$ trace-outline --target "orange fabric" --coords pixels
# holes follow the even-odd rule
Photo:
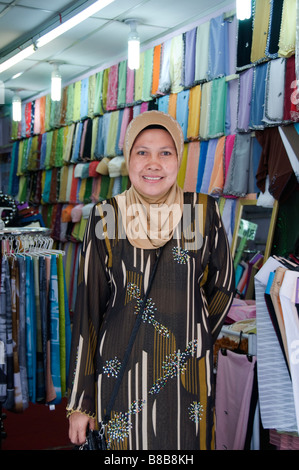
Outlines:
[[[214,163],[212,172],[210,180],[209,191],[208,189],[209,194],[221,194],[224,186],[224,155],[225,141],[226,137],[224,136],[220,138],[219,137],[215,152]]]
[[[158,90],[159,84],[160,71],[161,53],[161,44],[154,47],[153,65],[152,86],[152,95],[156,95]]]
[[[195,141],[188,144],[188,155],[186,171],[184,185],[184,192],[196,192],[197,178],[198,172],[198,168],[200,152],[200,141]]]
[[[177,93],[171,93],[169,96],[168,113],[175,119],[176,119],[176,115],[177,99]]]

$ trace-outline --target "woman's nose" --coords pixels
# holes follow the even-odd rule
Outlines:
[[[147,167],[150,169],[157,169],[161,168],[161,163],[158,155],[152,154],[150,157],[149,161],[147,163]]]

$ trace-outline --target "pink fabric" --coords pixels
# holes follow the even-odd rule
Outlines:
[[[216,450],[244,450],[247,430],[254,375],[254,369],[256,361],[256,356],[250,362],[245,354],[238,354],[228,350],[224,356],[220,350],[218,356],[216,386],[216,399],[215,403],[216,415]]]
[[[186,171],[184,185],[184,192],[196,192],[197,176],[197,171],[199,162],[200,148],[200,142],[197,141],[188,143],[188,154]]]
[[[127,74],[126,93],[126,103],[129,104],[133,104],[134,100],[134,93],[135,79],[135,75],[134,70],[129,69],[129,67],[127,67]]]
[[[132,119],[133,117],[133,108],[131,107],[126,107],[124,110],[122,120],[118,146],[121,151],[123,148],[125,133],[128,125]]]
[[[109,70],[108,85],[107,100],[106,105],[106,109],[111,111],[112,110],[116,110],[117,106],[118,88],[118,64],[114,64],[116,65],[111,66]]]
[[[228,313],[227,318],[233,321],[234,322],[241,321],[247,319],[256,318],[256,306],[255,301],[246,301],[241,299],[237,299],[235,297]]]

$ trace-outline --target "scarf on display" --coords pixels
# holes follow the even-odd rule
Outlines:
[[[253,25],[252,41],[251,52],[251,62],[256,63],[264,59],[267,41],[267,37],[268,29],[270,18],[270,2],[266,2],[266,3],[262,0],[256,0],[255,5],[255,9]]]
[[[143,249],[156,249],[166,244],[172,237],[175,229],[181,220],[183,207],[183,191],[177,182],[165,194],[156,198],[148,197],[138,192],[133,185],[127,190],[120,194],[116,195],[116,199],[127,238],[133,246]],[[177,122],[170,116],[158,111],[148,111],[141,114],[131,121],[126,133],[124,145],[124,155],[126,162],[127,168],[129,168],[129,162],[130,152],[136,138],[141,131],[150,124],[159,124],[166,128],[172,137],[176,146],[179,166],[181,164],[184,148],[184,141],[182,131]],[[136,209],[138,212],[138,218],[136,218]]]

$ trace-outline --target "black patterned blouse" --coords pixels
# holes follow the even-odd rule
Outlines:
[[[219,214],[217,202],[210,196],[200,194],[184,193],[185,208],[181,225],[168,243],[164,246],[141,324],[106,431],[109,448],[114,449],[167,450],[214,449],[213,346],[232,301],[234,285],[233,266],[224,227]],[[88,223],[82,248],[75,315],[73,328],[68,403],[67,408],[69,413],[76,410],[102,420],[125,352],[132,328],[156,258],[156,250],[142,250],[131,245],[124,235],[122,223],[117,216],[117,201],[113,198],[95,206]]]

